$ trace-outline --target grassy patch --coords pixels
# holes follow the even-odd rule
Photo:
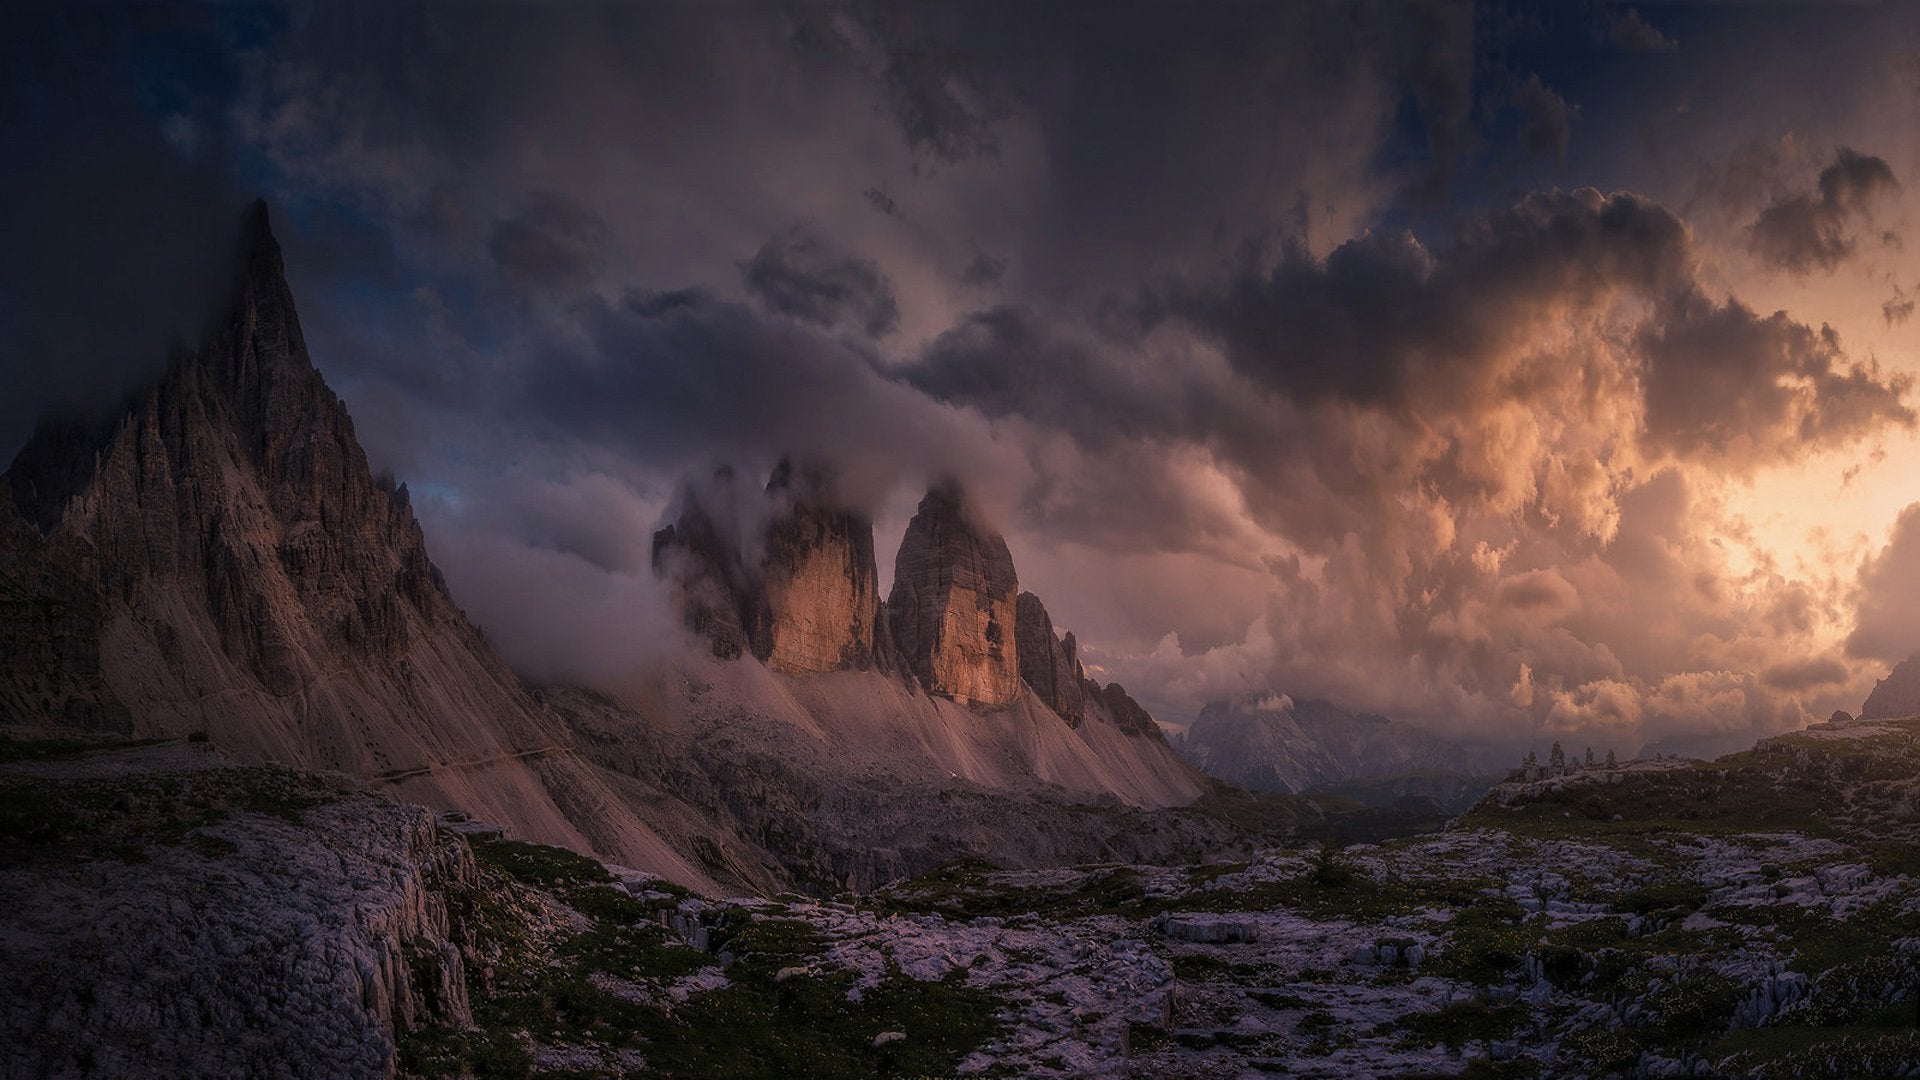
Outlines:
[[[1722,1074],[1770,1078],[1794,1078],[1812,1076],[1895,1076],[1920,1058],[1920,1033],[1909,1023],[1895,1022],[1829,1027],[1774,1025],[1735,1032],[1704,1049],[1706,1059],[1716,1062]],[[1902,1019],[1912,1020],[1902,1009]]]
[[[501,838],[474,841],[471,845],[477,859],[482,865],[496,869],[525,884],[551,888],[565,885],[611,883],[612,874],[599,862],[566,849]]]
[[[1639,1033],[1623,1028],[1596,1026],[1572,1033],[1562,1038],[1558,1053],[1567,1063],[1585,1073],[1599,1075],[1625,1071],[1637,1062],[1644,1050]]]
[[[105,750],[117,750],[157,744],[167,741],[162,739],[130,740],[132,739],[65,737],[26,739],[0,734],[0,763],[36,761],[68,760]]]
[[[275,767],[248,767],[177,773],[138,774],[108,779],[0,779],[0,846],[17,858],[47,858],[67,861],[106,858],[144,862],[146,849],[155,845],[189,844],[209,858],[232,854],[223,841],[194,832],[245,811],[271,813],[298,823],[301,811],[339,798],[340,790],[317,778]]]
[[[1010,917],[1034,912],[1058,920],[1102,914],[1116,914],[1138,917],[1156,913],[1166,905],[1149,903],[1135,867],[1125,866],[1091,869],[1071,887],[1055,889],[995,879],[1000,870],[979,860],[963,860],[896,886],[872,898],[875,909],[884,913],[931,913],[961,920],[983,917]]]
[[[1493,1004],[1477,999],[1453,1003],[1437,1011],[1410,1015],[1399,1021],[1399,1027],[1413,1045],[1444,1045],[1456,1051],[1475,1043],[1483,1044],[1507,1038],[1530,1020],[1526,1006],[1511,1003]]]
[[[455,1032],[438,1027],[406,1035],[402,1045],[403,1071],[427,1075],[523,1076],[533,1068],[526,1040],[594,1051],[604,1059],[629,1048],[644,1056],[649,1075],[669,1077],[846,1077],[948,1075],[966,1054],[998,1030],[996,998],[965,986],[965,972],[924,983],[897,973],[855,996],[853,973],[819,965],[827,943],[810,923],[732,908],[711,916],[714,948],[732,959],[723,985],[676,1002],[663,992],[665,983],[717,962],[710,956],[674,943],[651,919],[652,909],[611,885],[604,867],[568,852],[508,840],[475,844],[485,870],[483,884],[449,907],[478,939],[477,951],[488,962],[468,965],[477,1031]],[[585,931],[569,932],[562,923],[537,930],[533,890],[549,893],[589,920]],[[877,1034],[900,1031],[906,1038],[875,1048]],[[808,973],[779,979],[782,968],[807,967]]]
[[[1320,856],[1295,876],[1240,887],[1206,890],[1183,897],[1174,904],[1179,910],[1212,912],[1261,911],[1284,907],[1316,919],[1343,919],[1359,922],[1375,922],[1391,917],[1411,915],[1431,909],[1518,911],[1510,900],[1485,894],[1494,883],[1484,879],[1409,880],[1393,878],[1380,881],[1350,868],[1341,859],[1330,863]]]

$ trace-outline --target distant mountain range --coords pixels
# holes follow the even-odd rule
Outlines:
[[[1211,703],[1204,708],[1186,732],[1173,740],[1174,747],[1186,758],[1208,774],[1257,791],[1296,793],[1370,778],[1425,777],[1428,782],[1410,783],[1403,792],[1388,785],[1380,790],[1431,797],[1446,805],[1461,801],[1460,783],[1483,790],[1493,782],[1492,771],[1464,746],[1412,724],[1377,715],[1350,711],[1323,700],[1295,701],[1284,695],[1264,694]],[[1485,776],[1486,784],[1476,785],[1475,778]]]

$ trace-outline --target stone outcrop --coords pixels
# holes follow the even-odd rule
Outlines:
[[[449,911],[481,881],[472,852],[422,808],[399,804],[350,784],[274,767],[236,767],[210,751],[176,743],[47,762],[0,766],[0,790],[19,804],[46,807],[48,825],[9,836],[0,882],[9,927],[0,940],[0,1072],[10,1076],[383,1076],[395,1072],[397,1034],[428,1025],[464,1028],[473,1024],[465,957],[475,943]]]
[[[1086,677],[1078,656],[1077,642],[1071,632],[1062,637],[1056,635],[1051,619],[1039,598],[1031,592],[1021,592],[1017,598],[1016,643],[1021,677],[1040,699],[1071,725],[1078,726],[1084,718],[1087,704]]]
[[[1051,618],[1038,596],[1024,591],[1018,596],[1016,637],[1021,678],[1041,701],[1075,728],[1091,717],[1111,724],[1129,735],[1158,739],[1164,738],[1157,721],[1118,683],[1103,685],[1087,676],[1078,655],[1078,644],[1072,632],[1057,636]]]
[[[1018,696],[1021,684],[1017,650],[1016,575],[1005,539],[976,522],[958,485],[948,482],[925,495],[909,525],[897,556],[888,612],[894,639],[906,664],[928,691],[960,702],[993,706],[1010,703]]]
[[[1148,711],[1129,695],[1121,684],[1114,682],[1099,688],[1098,693],[1109,720],[1126,734],[1158,740],[1164,739],[1164,735],[1159,725]],[[1100,686],[1090,681],[1092,687]]]
[[[675,520],[653,536],[653,567],[672,579],[682,620],[723,660],[751,654],[773,671],[800,674],[869,669],[910,674],[926,691],[964,704],[1005,705],[1017,699],[1022,684],[1073,728],[1093,716],[1131,735],[1161,737],[1155,720],[1118,685],[1104,686],[1086,676],[1073,634],[1058,635],[1042,602],[1031,593],[1017,593],[1017,579],[1004,538],[976,524],[957,485],[943,484],[926,495],[901,544],[891,597],[879,601],[871,522],[839,500],[831,472],[782,460],[762,493],[741,492],[730,469],[722,468],[705,485],[684,488]]]
[[[879,600],[871,521],[839,501],[832,473],[818,466],[797,467],[783,458],[762,493],[737,491],[732,471],[724,466],[704,488],[684,488],[676,520],[654,534],[652,555],[655,571],[671,578],[683,623],[710,643],[714,656],[730,660],[750,653],[776,671],[803,674],[876,667],[892,670],[892,650]]]
[[[1878,680],[1861,708],[1859,719],[1886,719],[1920,715],[1920,656],[1902,662],[1894,667],[1886,678]]]

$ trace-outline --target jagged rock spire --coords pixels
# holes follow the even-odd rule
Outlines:
[[[783,457],[761,494],[765,500],[736,515],[737,503],[756,499],[733,486],[731,469],[718,474],[705,495],[691,487],[682,492],[679,516],[653,536],[653,563],[656,571],[673,577],[683,622],[708,640],[716,657],[735,658],[749,652],[775,670],[792,673],[820,673],[844,669],[895,668],[879,599],[871,522],[865,515],[841,504],[833,471],[820,464],[797,464]],[[707,506],[709,501],[728,503],[729,507]]]
[[[923,499],[904,536],[898,555],[888,613],[896,644],[907,665],[929,691],[958,701],[994,705],[1009,703],[1017,697],[1021,683],[1018,665],[1016,596],[1018,584],[1011,556],[1003,537],[978,523],[960,485],[950,480],[938,484]]]
[[[1087,696],[1084,670],[1077,656],[1077,643],[1070,632],[1063,639],[1057,636],[1049,615],[1038,596],[1029,591],[1018,594],[1016,636],[1020,675],[1039,698],[1071,725],[1078,726],[1084,716]]]
[[[131,605],[155,634],[162,655],[210,627],[222,659],[236,668],[203,675],[207,686],[250,680],[270,695],[293,695],[341,664],[397,659],[430,625],[445,624],[479,641],[447,596],[402,489],[375,481],[345,408],[310,361],[264,203],[255,203],[245,216],[229,308],[200,351],[176,350],[165,377],[132,398],[117,418],[97,426],[47,425],[24,450],[7,477],[14,504],[47,539],[49,552],[67,545],[86,556],[85,566],[71,570],[100,592],[103,604]],[[503,669],[488,672],[517,693]],[[163,610],[158,597],[185,595]]]

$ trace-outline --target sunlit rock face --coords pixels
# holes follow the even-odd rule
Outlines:
[[[684,491],[677,519],[653,537],[653,567],[672,579],[683,623],[708,641],[715,656],[729,660],[750,653],[775,671],[804,674],[876,667],[893,670],[891,643],[884,634],[871,520],[839,502],[832,473],[817,466],[797,467],[783,458],[762,492],[746,495],[736,490],[732,471],[723,467],[703,488]]]
[[[1884,719],[1920,715],[1920,658],[1910,658],[1894,667],[1886,678],[1878,681],[1863,705],[1860,714],[1860,719]]]
[[[1031,592],[1021,592],[1017,597],[1016,643],[1021,677],[1040,699],[1070,724],[1077,727],[1084,718],[1087,705],[1086,677],[1077,655],[1077,643],[1071,631],[1062,638],[1056,635],[1049,615],[1039,598]]]
[[[869,666],[873,659],[879,603],[872,523],[862,515],[835,505],[830,476],[820,469],[797,470],[784,460],[769,481],[768,496],[786,507],[767,527],[764,584],[768,622],[764,659],[776,671],[816,673]]]
[[[927,493],[909,525],[898,554],[888,610],[894,637],[907,666],[930,692],[964,703],[999,705],[1014,701],[1021,686],[1016,640],[1016,574],[1004,538],[979,526],[970,516],[962,490],[948,482]]]

